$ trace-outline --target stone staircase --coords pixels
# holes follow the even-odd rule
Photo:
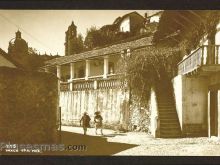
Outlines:
[[[157,91],[157,99],[159,116],[160,126],[160,131],[159,129],[160,134],[159,137],[164,138],[174,138],[181,137],[181,130],[177,114],[176,109],[175,102],[173,94],[173,90],[172,86],[171,81],[167,79],[164,79],[158,82],[156,93]]]

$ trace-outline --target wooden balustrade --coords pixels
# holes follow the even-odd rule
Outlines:
[[[179,74],[183,75],[191,72],[195,70],[204,65],[213,65],[220,64],[220,54],[219,56],[220,51],[219,50],[220,46],[218,45],[203,45],[205,46],[200,47],[193,52],[181,61],[178,65],[178,74]]]
[[[69,91],[70,89],[70,83],[66,82],[60,82],[60,91]]]
[[[127,87],[126,84],[126,82],[120,79],[119,75],[109,75],[107,79],[104,79],[100,76],[94,76],[89,78],[89,80],[86,80],[76,79],[71,82],[61,82],[60,85],[60,90],[63,91],[69,91],[70,89],[70,85],[72,85],[72,90],[74,91],[98,89],[103,89],[118,88],[122,88]]]

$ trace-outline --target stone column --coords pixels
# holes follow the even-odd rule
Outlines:
[[[73,81],[72,81],[75,77],[74,76],[75,72],[74,63],[70,63],[70,81],[69,79],[70,85],[70,89],[72,92],[73,88]]]
[[[85,76],[85,80],[88,80],[88,78],[90,75],[90,60],[86,60],[86,69]]]
[[[109,67],[109,60],[108,56],[105,56],[104,59],[104,71],[103,78],[107,78]]]
[[[61,66],[59,65],[57,65],[57,76],[60,80],[61,76]]]
[[[74,63],[70,63],[70,80],[74,79],[75,77],[74,78],[75,72],[75,70]]]

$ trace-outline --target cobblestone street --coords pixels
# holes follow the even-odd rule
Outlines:
[[[205,137],[195,138],[184,138],[168,139],[164,139],[158,138],[156,139],[144,133],[137,132],[117,133],[112,130],[105,129],[103,130],[104,136],[99,135],[95,135],[95,131],[93,127],[88,130],[88,137],[94,137],[106,139],[110,144],[105,146],[108,143],[97,144],[96,154],[101,153],[105,155],[105,154],[118,155],[133,155],[137,156],[139,155],[146,156],[150,155],[157,156],[167,156],[165,155],[174,156],[220,156],[220,142],[216,137],[209,138]],[[78,127],[71,127],[63,126],[62,129],[63,131],[70,132],[78,134],[83,134],[82,128]],[[133,145],[122,149],[118,149],[113,152],[106,152],[111,149],[110,145],[115,143],[120,144]],[[99,151],[97,146],[100,146],[100,153]],[[81,142],[83,145],[83,138]]]

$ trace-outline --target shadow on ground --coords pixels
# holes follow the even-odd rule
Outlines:
[[[122,143],[108,142],[106,137],[113,136],[117,136],[117,134],[112,134],[101,136],[91,136],[68,132],[63,131],[62,134],[62,144],[65,144],[65,146],[72,145],[76,146],[85,145],[86,147],[86,151],[80,150],[82,151],[68,151],[57,153],[55,154],[68,155],[112,155],[125,150],[138,146],[136,145]]]
[[[75,133],[70,132],[62,131],[61,136],[62,134],[61,142],[57,144],[64,144],[66,149],[65,151],[56,151],[39,153],[29,152],[1,152],[0,155],[71,155],[80,155],[84,156],[89,155],[112,155],[120,152],[137,146],[138,145],[128,144],[122,143],[108,142],[106,137],[123,136],[127,136],[124,134],[107,134],[103,136],[92,136]],[[71,146],[70,150],[67,149],[70,144]]]

